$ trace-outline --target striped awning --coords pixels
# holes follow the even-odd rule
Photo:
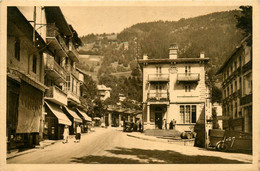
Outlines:
[[[92,117],[91,119],[86,113],[82,111],[77,108],[76,109],[83,117],[86,121],[92,121]]]
[[[82,123],[82,119],[76,114],[77,113],[67,107],[65,105],[64,107],[69,114],[73,117],[75,122],[77,122]]]

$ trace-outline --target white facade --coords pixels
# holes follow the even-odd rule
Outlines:
[[[146,55],[143,60],[138,60],[138,61],[142,68],[143,74],[143,88],[144,120],[144,128],[147,129],[155,129],[153,128],[165,129],[165,123],[167,123],[167,129],[169,129],[169,124],[172,120],[176,120],[176,129],[181,131],[188,130],[193,130],[196,123],[205,123],[205,117],[204,112],[206,112],[206,119],[208,119],[211,114],[211,106],[209,96],[209,90],[205,82],[205,64],[210,59],[206,58],[182,58],[175,57],[171,57],[172,48],[170,51],[170,59],[148,59]]]
[[[100,98],[102,101],[105,100],[110,97],[110,91],[113,90],[109,87],[104,86],[106,85],[97,85],[97,87]]]

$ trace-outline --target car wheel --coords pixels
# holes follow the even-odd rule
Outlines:
[[[224,142],[219,142],[219,144],[218,142],[216,146],[217,150],[224,152],[228,150],[228,145]]]

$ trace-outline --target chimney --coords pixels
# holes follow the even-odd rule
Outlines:
[[[177,59],[178,55],[178,45],[176,44],[171,44],[169,50],[169,59]]]
[[[205,58],[205,52],[200,52],[200,58]]]
[[[148,55],[146,54],[143,55],[143,60],[147,60],[148,59]]]

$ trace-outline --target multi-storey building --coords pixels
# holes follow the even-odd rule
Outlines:
[[[38,145],[42,135],[44,115],[43,114],[43,100],[45,89],[47,88],[44,84],[44,65],[43,58],[47,45],[43,39],[17,7],[8,7],[7,10],[7,130],[8,147],[12,148],[20,145],[25,146]]]
[[[81,42],[76,32],[71,25],[68,24],[60,8],[58,7],[44,7],[42,12],[44,12],[46,17],[46,41],[48,45],[48,48],[51,53],[45,57],[45,85],[50,88],[45,92],[45,107],[46,111],[45,128],[45,133],[48,138],[53,139],[61,139],[64,127],[66,125],[70,126],[70,133],[74,135],[75,129],[77,124],[81,124],[82,120],[75,112],[77,106],[80,105],[79,96],[80,98],[80,87],[79,74],[75,67],[75,62],[79,61],[77,49]]]
[[[211,111],[210,107],[209,90],[205,82],[205,66],[209,59],[204,57],[206,56],[202,52],[199,58],[178,58],[178,45],[171,45],[169,52],[169,59],[149,59],[147,55],[143,55],[143,59],[139,59],[138,62],[141,67],[143,75],[143,115],[144,129],[165,128],[169,128],[169,124],[172,120],[176,120],[176,129],[183,130],[192,130],[197,123],[204,123],[205,119],[210,116]],[[206,117],[204,116],[206,111]]]
[[[253,39],[249,36],[244,38],[220,68],[216,74],[222,74],[222,86],[223,98],[222,102],[223,116],[226,116],[226,118],[223,122],[223,128],[226,129],[242,131],[247,132],[252,132],[252,49],[251,45],[248,45],[248,40]]]

